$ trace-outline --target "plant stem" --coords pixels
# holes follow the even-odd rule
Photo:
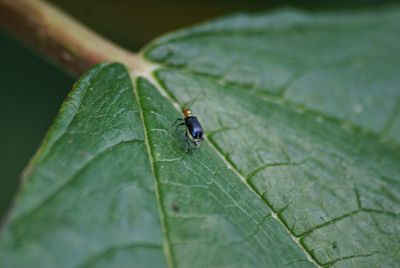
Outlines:
[[[95,33],[71,17],[49,3],[39,0],[0,0],[0,26],[4,27],[23,40],[44,54],[59,65],[75,76],[79,76],[91,66],[100,62],[120,62],[126,65],[130,70],[134,70],[135,66],[138,62],[138,58],[135,54],[124,49]]]

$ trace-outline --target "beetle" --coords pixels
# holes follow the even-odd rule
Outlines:
[[[191,110],[188,108],[184,108],[182,111],[184,118],[179,118],[175,121],[185,121],[177,125],[177,129],[180,126],[185,126],[186,129],[185,136],[187,144],[194,147],[195,149],[199,148],[199,147],[201,143],[204,139],[203,133],[203,129],[199,121],[196,116],[193,116]]]

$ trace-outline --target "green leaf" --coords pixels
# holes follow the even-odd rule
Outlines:
[[[138,109],[133,93],[130,77],[123,66],[114,64],[95,67],[76,83],[72,92],[62,107],[59,115],[25,176],[26,180],[16,200],[16,205],[2,234],[0,260],[0,267],[69,267],[99,265],[103,264],[109,267],[118,267],[122,259],[126,263],[133,261],[146,264],[146,260],[150,258],[156,266],[165,265],[165,259],[162,249],[163,241],[153,182]]]
[[[314,266],[359,267],[394,267],[400,262],[400,132],[400,79],[397,73],[400,63],[400,12],[396,7],[369,12],[304,14],[295,10],[256,15],[238,15],[221,19],[172,34],[155,41],[144,51],[139,73],[131,74],[120,64],[106,64],[95,67],[78,81],[25,175],[24,183],[0,237],[0,267],[164,267],[310,267]],[[205,129],[206,139],[199,150],[187,151],[180,130],[175,130],[174,120],[182,116],[179,110],[198,96],[191,108]]]

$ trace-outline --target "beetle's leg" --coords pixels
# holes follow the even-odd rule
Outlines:
[[[183,121],[185,119],[181,118],[178,118],[176,119],[174,124],[177,124],[178,121]]]
[[[184,120],[183,118],[177,118],[174,122],[173,124],[172,122],[169,128],[169,131],[172,132],[175,130],[175,132],[176,132],[178,128],[182,123],[179,123],[179,125],[177,125],[178,122]]]
[[[177,124],[175,129],[177,130],[179,127],[185,125],[184,121],[183,123]]]
[[[187,152],[188,152],[199,149],[200,146],[201,145],[195,142],[190,139],[187,132],[185,132],[185,137]]]
[[[199,149],[200,145],[201,144],[192,141],[192,146],[195,150]]]
[[[183,121],[185,119],[181,118],[177,118],[174,123],[175,126],[176,124],[176,128],[175,128],[177,131],[178,127],[179,127],[186,124],[184,123],[186,122],[184,122],[177,124],[179,121]]]

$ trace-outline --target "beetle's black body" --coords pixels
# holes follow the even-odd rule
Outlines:
[[[185,125],[186,129],[185,138],[186,136],[186,142],[190,145],[194,146],[194,148],[198,148],[203,140],[204,140],[203,133],[203,129],[197,117],[193,116],[192,115],[190,109],[186,108],[184,110],[183,108],[184,119],[180,118],[177,120],[184,120],[184,122],[177,125],[178,126],[176,127]]]
[[[194,141],[202,141],[203,139],[203,130],[201,125],[196,116],[189,116],[189,117],[185,117],[185,124],[187,129],[187,133],[188,133],[190,139]]]

